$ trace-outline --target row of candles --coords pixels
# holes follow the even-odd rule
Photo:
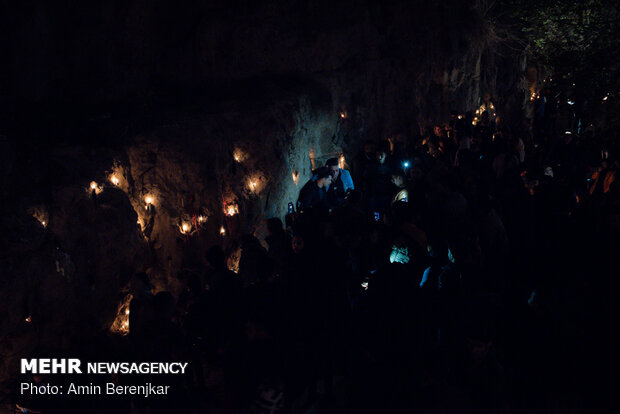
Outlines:
[[[472,126],[476,126],[479,121],[480,121],[479,116],[481,116],[486,110],[490,117],[491,118],[495,118],[495,108],[492,102],[491,101],[488,108],[483,104],[475,111],[475,115],[472,121]]]
[[[199,215],[196,219],[195,225],[190,221],[185,220],[180,223],[178,227],[180,232],[185,235],[191,235],[196,227],[203,224],[207,221],[207,217],[203,215]],[[265,182],[261,175],[258,174],[248,177],[246,185],[249,191],[254,194],[258,194],[263,189]],[[149,212],[153,212],[155,205],[155,196],[147,193],[144,197],[144,209]],[[224,203],[224,214],[229,217],[237,215],[239,211],[237,204]],[[93,196],[97,196],[104,190],[104,186],[92,180],[89,185],[89,191]],[[233,157],[236,162],[240,163],[247,159],[248,154],[239,148],[235,148],[233,152]],[[120,188],[122,181],[117,173],[112,173],[108,178],[112,185]],[[300,173],[297,171],[293,171],[292,176],[293,182],[298,186]],[[341,154],[339,158],[339,168],[345,168],[345,157]],[[222,225],[219,231],[222,236],[226,235],[226,228]],[[45,220],[38,219],[44,227],[48,225]],[[311,148],[310,153],[310,157],[314,164],[313,151]],[[346,119],[346,112],[342,111],[341,117]],[[138,221],[141,226],[143,225]]]
[[[186,235],[192,234],[196,227],[201,225],[207,222],[207,216],[203,215],[198,215],[196,218],[196,224],[194,225],[189,221],[183,221],[178,225],[180,233]],[[149,212],[153,212],[155,205],[155,197],[151,194],[144,195],[144,209]],[[225,216],[233,216],[239,213],[238,206],[235,204],[225,205],[224,210]],[[90,191],[96,195],[100,194],[103,190],[103,186],[94,181],[89,184]],[[109,181],[115,186],[120,186],[120,180],[118,176],[114,174],[109,176]],[[256,189],[258,186],[258,180],[254,180],[248,185],[252,189]],[[219,231],[220,235],[225,236],[226,234],[226,228],[222,225]],[[46,226],[45,221],[41,221],[42,226]],[[142,225],[138,220],[138,224]]]

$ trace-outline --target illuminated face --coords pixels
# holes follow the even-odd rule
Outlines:
[[[336,181],[339,175],[339,168],[336,164],[336,166],[331,166],[329,167],[331,175],[332,181]]]
[[[441,136],[442,132],[441,127],[437,125],[435,126],[434,127],[434,134],[437,136]]]

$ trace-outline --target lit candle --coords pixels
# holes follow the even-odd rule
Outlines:
[[[246,158],[247,157],[246,153],[243,150],[239,148],[235,148],[233,152],[233,157],[236,162],[239,163],[243,162]]]
[[[248,181],[248,186],[250,190],[254,193],[256,193],[259,185],[259,179],[255,178],[250,178]]]
[[[346,111],[342,111],[340,112],[340,116],[342,119],[346,119],[347,115]]]
[[[191,226],[189,223],[185,222],[183,222],[180,228],[181,233],[186,234],[191,230]]]
[[[344,155],[341,155],[339,158],[339,167],[340,169],[344,169],[345,165],[345,159]]]
[[[225,214],[228,216],[233,216],[239,213],[238,206],[235,204],[228,204],[230,205],[225,205]]]
[[[97,205],[97,195],[103,190],[99,186],[95,181],[91,181],[89,187],[92,201]]]
[[[221,226],[220,230],[220,234],[221,236],[225,236],[226,235],[226,231],[224,227],[225,226]]]
[[[146,202],[145,208],[147,211],[152,212],[153,208],[154,199],[153,196],[149,195],[148,195],[144,197],[145,204]]]

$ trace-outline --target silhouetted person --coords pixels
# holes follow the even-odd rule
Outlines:
[[[332,176],[330,170],[326,167],[320,167],[312,173],[316,176],[316,180],[311,179],[301,188],[297,204],[297,210],[301,212],[307,212],[313,209],[327,209],[326,191],[332,181]]]

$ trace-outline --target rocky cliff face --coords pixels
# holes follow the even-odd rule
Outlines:
[[[262,2],[211,2],[207,5],[136,1],[103,3],[99,8],[63,9],[42,1],[18,7],[10,26],[13,36],[11,99],[15,101],[15,122],[2,144],[10,158],[3,168],[2,192],[5,202],[0,312],[11,317],[0,321],[0,333],[9,339],[0,346],[3,379],[10,378],[17,356],[27,354],[39,344],[60,348],[80,337],[107,331],[132,274],[146,270],[158,290],[183,291],[183,269],[202,269],[205,250],[214,243],[234,248],[236,239],[243,233],[262,235],[265,217],[284,217],[288,201],[295,202],[299,188],[310,178],[312,166],[338,155],[350,161],[365,139],[381,140],[398,134],[412,138],[434,122],[445,120],[450,110],[468,111],[477,108],[484,93],[489,93],[502,119],[518,119],[526,91],[522,90],[523,53],[498,36],[499,25],[479,2],[388,2],[332,1]],[[230,206],[238,208],[238,215],[227,216]],[[38,221],[31,217],[36,205]]]

